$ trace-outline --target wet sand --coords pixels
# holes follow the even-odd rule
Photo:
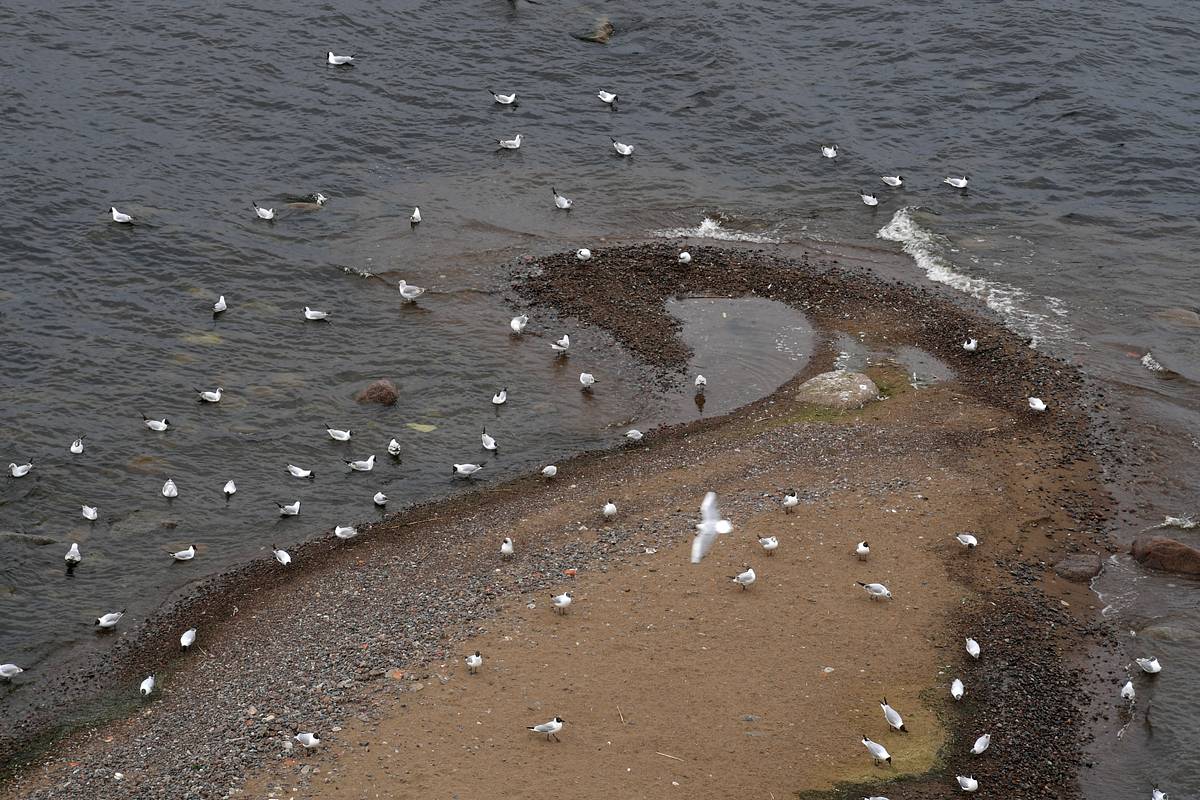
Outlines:
[[[1092,527],[1105,513],[1080,411],[1068,399],[1081,388],[1065,366],[1027,350],[1014,336],[930,293],[728,249],[700,249],[693,272],[677,274],[666,264],[674,249],[661,246],[600,251],[592,268],[629,289],[616,299],[566,258],[549,258],[517,284],[533,302],[602,327],[678,382],[683,349],[653,345],[673,338],[660,299],[676,291],[773,294],[805,311],[823,333],[850,332],[879,354],[901,344],[920,345],[955,368],[955,380],[918,391],[886,363],[872,370],[888,398],[852,413],[817,410],[792,401],[795,384],[725,418],[652,433],[644,444],[565,462],[553,483],[533,477],[393,516],[350,543],[321,540],[295,550],[296,571],[256,562],[158,620],[160,631],[200,618],[202,650],[169,660],[161,695],[135,716],[65,738],[10,782],[12,797],[261,797],[518,796],[563,791],[585,797],[755,794],[781,797],[849,782],[836,796],[880,792],[902,777],[905,797],[945,797],[957,772],[980,778],[982,796],[1071,797],[1083,728],[1077,695],[1082,674],[1064,655],[1081,646],[1094,626],[1087,589],[1057,581],[1046,567],[1058,552],[1096,548]],[[715,489],[735,527],[702,565],[687,564],[686,552],[700,497]],[[863,734],[885,743],[895,758],[891,768],[875,768],[857,739]],[[884,696],[905,714],[911,734],[889,734],[877,702]],[[556,714],[568,720],[557,744],[523,730]],[[853,581],[883,581],[896,595],[890,603],[871,603]],[[318,752],[299,753],[290,736],[315,728],[325,741]],[[1022,404],[1032,385],[1053,404],[1049,415],[1031,416]],[[551,613],[548,593],[567,588],[577,597],[569,615]],[[749,562],[761,577],[744,593],[725,579]],[[966,756],[970,741],[986,728],[994,746],[982,759]],[[460,656],[478,648],[487,660],[479,675],[468,676]],[[976,531],[983,545],[968,554],[951,537],[959,530]],[[970,662],[961,645],[968,632],[982,643],[984,658]],[[988,345],[972,357],[956,347],[968,331]],[[805,502],[785,516],[778,499],[794,486]],[[957,675],[967,684],[967,700],[952,704],[947,685]],[[499,540],[510,534],[519,551],[511,563],[499,560]],[[766,533],[780,537],[780,550],[767,558],[755,540]],[[815,355],[807,374],[829,368],[835,354],[826,347]],[[598,509],[611,496],[621,513],[606,524]],[[873,545],[868,563],[851,555],[860,538]],[[166,653],[141,647],[142,658],[167,660]]]

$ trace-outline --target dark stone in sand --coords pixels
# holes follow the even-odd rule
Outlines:
[[[1099,556],[1094,554],[1074,554],[1066,557],[1054,565],[1053,569],[1058,576],[1074,582],[1086,582],[1097,576],[1102,571],[1102,562]]]
[[[795,399],[798,401],[841,410],[856,409],[877,398],[879,393],[878,388],[871,378],[861,373],[844,370],[837,370],[817,375],[801,384]]]
[[[1200,550],[1178,541],[1157,535],[1143,535],[1134,540],[1130,552],[1138,562],[1152,569],[1191,575],[1200,575]]]
[[[356,394],[354,399],[360,403],[377,403],[383,405],[393,405],[397,402],[399,394],[398,389],[390,380],[382,379],[374,382]]]

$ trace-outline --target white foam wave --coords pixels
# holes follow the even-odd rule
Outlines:
[[[760,243],[778,243],[780,239],[768,235],[725,229],[719,221],[706,216],[696,228],[675,228],[652,231],[650,235],[655,237],[676,239],[681,238],[704,238],[727,241],[736,241]]]
[[[981,300],[990,309],[998,313],[1013,330],[1030,338],[1035,347],[1046,341],[1066,338],[1070,330],[1066,324],[1028,307],[1030,296],[1025,290],[1008,284],[970,276],[957,271],[954,264],[942,254],[950,247],[947,239],[921,226],[913,219],[911,206],[896,211],[889,223],[876,233],[878,238],[899,243],[903,249],[926,274],[929,279]],[[1065,317],[1067,313],[1058,298],[1043,298],[1044,304],[1057,317]]]
[[[1157,360],[1150,351],[1145,354],[1141,357],[1140,362],[1144,367],[1151,371],[1160,372],[1164,371],[1164,367]]]

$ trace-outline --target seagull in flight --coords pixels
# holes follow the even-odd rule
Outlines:
[[[552,736],[555,741],[560,741],[556,734],[563,729],[564,720],[557,716],[550,721],[534,726],[528,726],[527,729],[539,734],[545,734],[548,741]]]
[[[340,66],[351,64],[354,60],[354,56],[342,56],[336,55],[331,51],[327,51],[327,63],[331,65]]]
[[[488,90],[493,97],[495,102],[502,105],[513,105],[517,99],[517,93],[501,94],[491,90]]]
[[[114,207],[110,207],[111,216],[114,222],[124,224],[131,224],[134,218],[130,215],[119,211]]]
[[[697,533],[693,540],[691,551],[691,563],[699,563],[710,550],[718,535],[731,533],[733,524],[727,519],[722,519],[717,504],[717,495],[711,491],[706,493],[700,506],[701,521],[696,524]],[[753,583],[753,570],[749,578]]]
[[[571,210],[574,201],[562,195],[557,192],[556,188],[552,187],[552,190],[556,207],[562,210]]]

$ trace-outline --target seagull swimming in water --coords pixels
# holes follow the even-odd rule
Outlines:
[[[21,465],[14,463],[10,463],[8,466],[11,477],[18,478],[26,476],[33,469],[33,465],[30,461]]]
[[[334,533],[335,537],[343,540],[347,540],[359,534],[356,528],[352,526],[343,526],[339,525],[334,527]]]
[[[610,136],[615,152],[621,156],[631,156],[633,153],[635,148],[631,145],[625,144]]]
[[[861,741],[872,757],[875,764],[884,763],[891,763],[891,757],[884,746],[867,738],[864,733]]]
[[[821,148],[821,153],[823,157],[830,159],[836,159],[838,155],[837,145],[823,145]]]
[[[1134,658],[1137,664],[1146,674],[1156,674],[1161,672],[1162,668],[1156,656],[1148,658]]]
[[[556,465],[546,465],[541,471],[541,475],[548,479],[553,478],[558,474],[558,469]]]
[[[305,478],[310,479],[314,478],[314,474],[313,470],[303,468],[289,463],[287,466],[287,470],[291,476],[298,478]]]
[[[966,189],[969,182],[969,176],[955,177],[950,176],[943,179],[943,183],[947,184],[957,189]]]
[[[597,382],[591,373],[585,372],[580,372],[579,380],[583,390],[590,391],[592,386]]]
[[[410,224],[415,225],[421,223],[422,219],[421,213],[419,207],[414,207],[412,214],[410,216]]]
[[[881,176],[880,179],[885,185],[895,188],[902,186],[904,182],[903,178],[900,174],[895,176]]]
[[[1152,788],[1152,796],[1151,800],[1168,800],[1168,795],[1160,790],[1156,786]]]
[[[353,471],[369,472],[373,470],[375,463],[376,454],[371,454],[366,460],[344,460],[344,463]]]
[[[522,134],[519,133],[510,139],[499,139],[497,140],[499,148],[511,150],[515,150],[520,148],[522,141]]]
[[[256,203],[251,203],[255,211],[257,218],[263,220],[273,220],[275,217],[275,212],[273,208],[265,208],[260,206]]]
[[[512,557],[514,553],[514,544],[512,538],[506,537],[502,542],[500,549],[501,557],[506,559]]]
[[[865,583],[856,581],[867,593],[871,600],[877,600],[892,599],[892,594],[885,585],[878,583]]]
[[[325,422],[325,428],[327,433],[331,439],[341,442],[349,441],[352,436],[352,431],[349,429],[343,430],[332,428]]]
[[[331,65],[340,66],[347,65],[354,61],[354,56],[342,56],[336,55],[331,51],[327,51],[327,63]]]
[[[597,96],[602,102],[614,108],[618,100],[618,95],[614,93],[610,93],[602,89],[598,91]]]
[[[602,513],[605,518],[614,518],[618,512],[616,504],[611,499],[606,502],[602,508]]]
[[[378,491],[373,497],[373,501],[376,506],[381,507],[385,507],[388,501],[387,497],[382,491]]]
[[[502,405],[507,402],[507,388],[505,387],[495,393],[492,398],[492,404],[497,406]]]
[[[870,553],[870,548],[868,542],[864,540],[858,543],[855,550],[856,555],[860,561],[866,561]]]
[[[83,443],[84,436],[81,436],[73,440],[69,448],[70,453],[75,454],[82,454],[84,451],[84,441]]]
[[[1044,401],[1037,397],[1028,397],[1028,403],[1029,407],[1032,411],[1040,413],[1046,411],[1048,407]]]
[[[150,675],[141,682],[139,689],[142,696],[149,696],[154,690],[156,681],[154,676]]]
[[[908,732],[904,724],[902,716],[889,704],[885,697],[880,704],[884,714],[886,722],[895,730],[902,732]]]
[[[454,464],[452,468],[452,474],[459,477],[465,477],[469,478],[482,469],[483,465],[469,463],[463,464]]]
[[[564,720],[560,717],[556,716],[555,718],[545,723],[534,726],[528,726],[527,729],[539,734],[545,734],[548,741],[552,736],[555,741],[560,741],[556,734],[563,729]]]
[[[559,354],[565,354],[570,346],[570,340],[569,335],[564,334],[559,340],[551,344],[551,348]]]
[[[634,442],[638,442],[643,441],[644,435],[639,429],[629,429],[624,435],[627,440]]]
[[[465,663],[468,668],[470,674],[475,674],[482,665],[483,661],[480,651],[475,651],[475,653],[464,658]]]
[[[186,549],[179,551],[172,552],[171,554],[174,560],[179,561],[185,561],[192,560],[195,556],[196,553],[195,546],[190,544]]]
[[[731,581],[739,585],[742,590],[745,590],[756,581],[756,574],[754,570],[747,565],[742,572],[734,576],[727,576]]]
[[[785,495],[782,502],[782,505],[786,513],[790,513],[790,509],[796,507],[799,503],[799,498],[798,494],[794,489]]]
[[[9,680],[10,682],[12,678],[24,671],[23,669],[12,663],[6,663],[4,664],[0,664],[0,679]]]
[[[758,541],[760,545],[767,554],[768,556],[773,555],[773,552],[778,548],[778,538],[775,536],[760,537]]]
[[[89,521],[95,521],[98,517],[98,507],[89,506],[85,504],[81,506],[81,512],[83,517]]]
[[[978,545],[978,538],[971,534],[966,532],[963,532],[956,534],[955,538],[961,545],[968,549],[975,549]]]
[[[228,307],[224,295],[221,295],[213,305],[212,310],[214,317],[226,311]]]
[[[321,321],[326,320],[329,316],[328,312],[312,309],[306,306],[304,309],[304,316],[306,320],[313,321]]]
[[[576,251],[576,256],[577,260],[582,261],[587,261],[592,258],[592,254],[589,248],[581,248]]]
[[[276,503],[280,516],[295,516],[300,513],[301,501],[296,499],[293,503],[286,505]]]
[[[955,678],[951,685],[950,691],[952,698],[956,701],[961,700],[965,693],[965,688],[963,683],[960,679]]]
[[[551,600],[554,611],[561,614],[565,614],[567,609],[572,604],[572,597],[569,591],[558,595],[552,596]]]
[[[387,446],[387,450],[388,454],[394,457],[399,458],[401,454],[401,445],[395,438],[391,438]]]
[[[169,499],[174,498],[178,496],[178,489],[173,479],[169,478],[168,479],[161,488],[161,492],[163,496]]]
[[[271,545],[275,560],[282,566],[289,566],[292,560],[290,554],[286,551],[273,544]]]
[[[864,204],[870,207],[876,207],[879,203],[877,196],[860,190],[859,194],[860,198]]]
[[[111,216],[114,222],[124,224],[128,224],[133,221],[133,217],[128,214],[119,211],[114,207],[110,207]]]
[[[166,417],[160,420],[151,419],[142,414],[145,427],[152,431],[158,432],[162,432],[167,430],[169,426],[169,421]]]
[[[180,642],[181,648],[185,650],[189,648],[195,641],[197,633],[197,628],[190,628],[183,633],[180,638]]]
[[[522,334],[529,321],[529,317],[523,314],[515,317],[510,320],[510,329],[515,334]]]
[[[959,775],[956,778],[961,789],[965,792],[976,792],[979,786],[979,782],[972,777],[970,777]]]
[[[561,210],[570,210],[573,205],[573,200],[561,195],[557,192],[556,188],[552,187],[552,191],[556,207]]]
[[[226,498],[227,499],[237,492],[237,487],[235,482],[231,479],[225,483],[222,491]]]
[[[490,451],[496,451],[498,448],[495,438],[490,435],[486,432],[486,428],[484,428],[481,437],[481,442],[483,449]]]
[[[502,105],[513,105],[517,99],[517,93],[505,94],[501,94],[491,90],[488,90],[493,97],[495,102]]]
[[[1135,698],[1135,689],[1132,680],[1130,679],[1121,687],[1120,694],[1121,698],[1130,701],[1131,706]]]
[[[962,344],[962,349],[967,352],[972,353],[977,351],[978,345],[978,341],[973,338],[965,340]]]
[[[64,558],[65,562],[70,566],[76,565],[81,562],[82,558],[78,543],[73,542],[70,547]]]
[[[976,739],[970,751],[974,755],[980,755],[988,749],[990,745],[990,733],[984,733]]]
[[[697,374],[694,380],[694,387],[699,391],[703,391],[707,385],[708,382],[706,377],[701,374]]]
[[[409,302],[413,302],[425,292],[424,288],[408,284],[405,280],[401,279],[398,283],[398,288],[402,298]]]
[[[966,651],[973,659],[977,659],[980,657],[981,649],[979,643],[974,639],[969,637],[965,639],[965,647]]]
[[[102,629],[109,629],[114,628],[123,617],[125,613],[125,608],[120,611],[106,613],[96,619],[96,626]]]
[[[305,747],[310,749],[315,748],[320,744],[321,740],[316,733],[310,732],[300,732],[294,736],[294,739],[299,742]]]
[[[216,403],[220,402],[224,390],[220,387],[218,387],[214,390],[205,390],[195,389],[199,396],[200,402],[211,403]]]
[[[701,521],[696,524],[697,533],[693,540],[690,559],[692,563],[699,563],[710,550],[718,535],[731,533],[732,525],[730,521],[721,517],[715,492],[706,492],[700,507]]]

